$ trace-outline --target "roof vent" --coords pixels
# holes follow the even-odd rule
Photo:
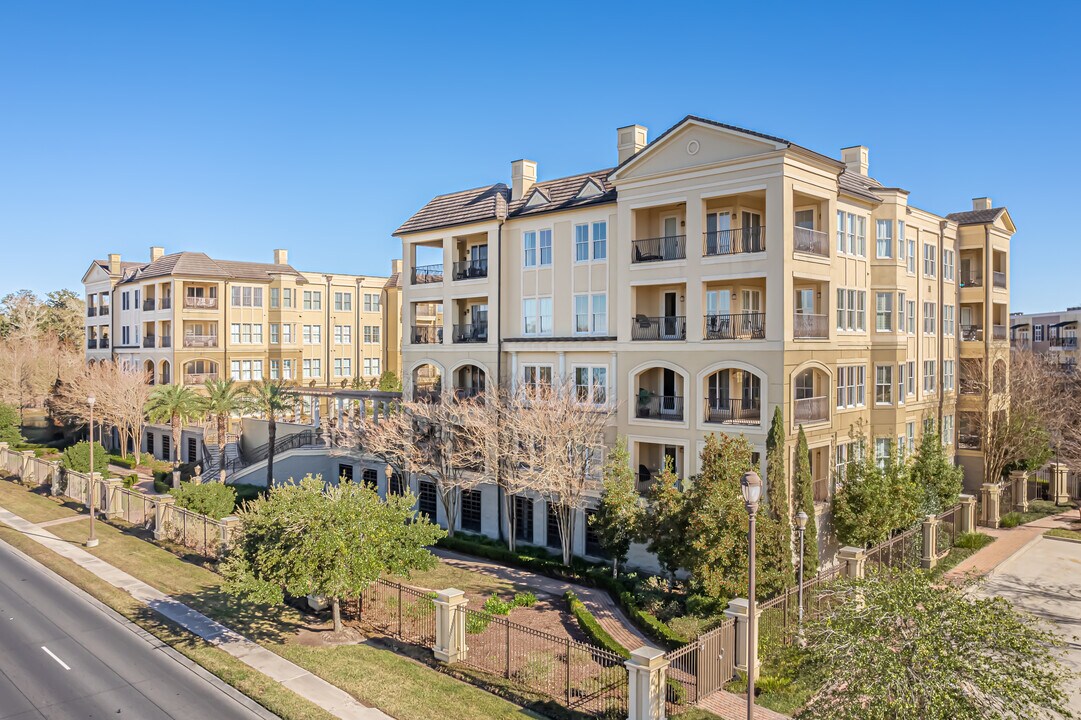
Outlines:
[[[847,166],[847,171],[864,176],[868,176],[869,168],[869,151],[866,146],[858,145],[841,149],[841,158],[843,163]]]
[[[992,199],[989,197],[980,197],[972,199],[972,204],[973,211],[986,210],[992,209]]]
[[[618,162],[620,165],[640,151],[647,145],[647,135],[648,131],[646,127],[636,124],[623,127],[617,129],[617,140]]]
[[[516,201],[521,199],[526,195],[536,182],[537,176],[537,163],[534,161],[522,159],[512,162],[512,193],[511,200]]]

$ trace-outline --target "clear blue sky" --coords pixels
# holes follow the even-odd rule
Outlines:
[[[0,291],[76,286],[91,257],[113,252],[141,260],[152,243],[229,258],[270,260],[271,247],[286,247],[297,268],[384,274],[401,249],[390,236],[399,223],[434,194],[509,179],[510,161],[523,156],[538,161],[541,179],[614,165],[616,126],[638,122],[657,135],[688,112],[778,135],[835,157],[845,145],[868,144],[872,176],[913,191],[911,203],[941,213],[969,208],[971,196],[988,195],[1008,206],[1019,228],[1013,251],[1013,310],[1053,309],[1081,303],[1081,222],[1074,213],[1081,201],[1079,122],[1081,53],[1076,35],[1081,13],[1073,3],[858,3],[845,10],[832,3],[616,3],[611,10],[586,2],[457,3],[267,2],[50,2],[7,0],[0,9]]]

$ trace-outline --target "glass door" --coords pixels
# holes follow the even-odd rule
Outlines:
[[[762,231],[762,214],[752,211],[742,211],[741,215],[742,229],[742,247],[736,250],[740,252],[755,252],[764,250]]]
[[[731,213],[727,212],[707,213],[706,220],[706,255],[723,255],[732,253]]]

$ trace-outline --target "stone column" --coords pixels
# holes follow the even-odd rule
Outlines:
[[[232,537],[240,523],[239,517],[231,515],[222,518],[220,522],[220,538],[219,553],[223,553],[229,549],[232,541]]]
[[[466,658],[467,654],[465,622],[466,618],[465,608],[467,600],[463,591],[451,588],[438,592],[434,602],[436,609],[436,641],[433,655],[440,661],[450,664]]]
[[[178,470],[173,470],[172,473],[172,487],[175,489],[180,487],[181,479],[181,472]]]
[[[33,450],[21,451],[21,463],[20,478],[23,483],[32,482],[36,483],[36,479],[34,471],[34,459],[35,455]]]
[[[153,532],[155,540],[163,540],[166,536],[166,527],[172,507],[175,502],[175,497],[168,495],[160,495],[155,500],[155,515]]]
[[[123,482],[115,477],[104,481],[106,488],[105,497],[106,501],[104,511],[105,516],[109,518],[121,516],[122,512],[122,495],[120,491]]]
[[[748,599],[738,598],[730,601],[723,615],[736,620],[736,651],[735,668],[743,672],[748,672],[748,658],[752,658],[749,666],[753,668],[754,678],[758,679],[760,671],[760,664],[757,651],[758,642],[761,632],[759,620],[761,615],[761,609],[756,607],[755,619],[756,623],[756,631],[753,646],[749,648],[749,624]]]
[[[976,531],[976,499],[973,495],[967,494],[963,494],[959,496],[960,508],[959,533],[968,533]]]
[[[665,720],[666,700],[666,671],[669,663],[662,650],[644,645],[631,653],[631,658],[625,662],[628,673],[628,720]]]
[[[921,562],[921,567],[925,569],[933,569],[938,563],[937,542],[939,521],[936,515],[931,514],[926,516],[922,524],[922,532],[923,548]]]
[[[862,579],[865,575],[866,553],[866,549],[851,546],[847,546],[840,549],[838,553],[838,559],[844,566],[843,572],[845,577],[852,579]]]
[[[1056,505],[1064,505],[1069,504],[1070,500],[1068,489],[1068,467],[1062,463],[1052,463],[1050,466],[1050,498],[1054,501]]]
[[[1013,502],[1013,507],[1008,509],[1020,512],[1027,512],[1029,508],[1027,496],[1027,473],[1022,470],[1017,470],[1009,472],[1010,481],[1012,486]]]
[[[999,528],[1001,515],[1000,512],[1001,488],[995,483],[985,483],[981,485],[982,503],[980,522],[983,526],[989,527],[995,529]]]

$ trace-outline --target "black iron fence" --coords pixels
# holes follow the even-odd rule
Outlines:
[[[686,339],[686,316],[672,316],[650,317],[643,315],[636,315],[632,324],[632,340],[644,340],[677,341]]]
[[[686,259],[686,235],[680,235],[670,236],[637,240],[632,242],[632,263],[642,263]]]
[[[709,256],[762,252],[765,250],[765,226],[754,226],[745,228],[735,228],[704,233],[704,255]]]
[[[765,314],[761,312],[748,312],[746,313],[722,314],[709,314],[705,316],[704,338],[708,340],[765,339]]]

